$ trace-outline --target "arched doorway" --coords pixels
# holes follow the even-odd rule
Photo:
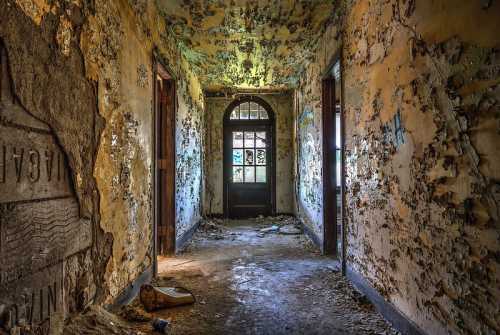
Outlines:
[[[271,108],[263,99],[253,96],[246,96],[233,101],[225,111],[224,121],[224,217],[235,218],[255,217],[259,215],[271,215],[275,213],[275,121],[274,114]]]

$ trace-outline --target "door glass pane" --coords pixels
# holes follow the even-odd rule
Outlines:
[[[235,107],[230,116],[230,119],[239,119],[239,106]]]
[[[265,111],[262,107],[259,112],[260,116],[260,119],[268,119],[268,115],[266,111]]]
[[[248,103],[245,103],[240,105],[240,118],[243,119],[248,119],[249,109],[248,111],[249,106]]]
[[[256,165],[266,165],[266,149],[257,149],[256,152]]]
[[[265,148],[266,146],[266,133],[264,132],[256,132],[256,141],[255,146],[258,148]]]
[[[250,113],[250,119],[258,119],[259,117],[259,115],[258,110],[251,110]]]
[[[253,111],[258,111],[260,106],[260,105],[254,102],[250,102],[250,110]]]
[[[259,105],[253,102],[251,102],[250,105],[250,119],[258,119],[259,117]]]
[[[254,149],[245,149],[245,165],[254,165]]]
[[[254,137],[255,133],[253,132],[245,132],[244,135],[245,136],[244,140],[244,144],[245,148],[253,148],[254,146]]]
[[[255,182],[255,169],[252,165],[251,167],[245,167],[244,179],[246,183],[251,183]]]
[[[243,149],[233,149],[233,165],[243,165]]]
[[[233,132],[233,148],[242,148],[243,146],[243,132]]]
[[[266,182],[266,167],[264,166],[257,166],[256,169],[256,182]]]
[[[237,183],[239,182],[243,182],[243,167],[237,166],[233,166],[233,182]]]

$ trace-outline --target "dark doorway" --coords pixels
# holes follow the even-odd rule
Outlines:
[[[175,158],[175,130],[176,96],[175,81],[160,62],[154,61],[154,98],[155,134],[155,160],[154,164],[155,170],[155,200],[156,252],[160,255],[169,255],[175,253]]]
[[[322,113],[323,129],[323,191],[324,213],[324,253],[336,256],[341,256],[344,267],[344,236],[345,182],[344,177],[345,173],[344,154],[344,115],[342,105],[342,87],[341,66],[340,57],[337,56],[323,79],[323,109]]]
[[[270,106],[263,100],[257,97],[246,96],[232,102],[226,110],[224,118],[224,216],[231,218],[238,218],[255,217],[259,215],[267,216],[275,213],[275,141],[274,114]]]

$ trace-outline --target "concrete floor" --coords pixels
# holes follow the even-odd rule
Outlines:
[[[304,235],[261,234],[258,229],[277,224],[284,224],[283,220],[265,219],[264,220],[224,221],[222,227],[208,224],[197,232],[193,240],[184,252],[174,258],[163,258],[159,260],[160,285],[186,287],[195,294],[197,301],[194,305],[168,309],[156,312],[155,316],[171,320],[170,334],[397,334],[375,310],[352,287],[341,275],[332,259],[322,256]],[[151,329],[149,324],[144,324],[139,329],[146,332]]]

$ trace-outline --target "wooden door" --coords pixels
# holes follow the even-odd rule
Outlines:
[[[169,78],[167,73],[159,64],[156,79],[156,144],[156,180],[157,184],[156,191],[157,235],[157,249],[159,254],[164,255],[175,254],[175,155],[175,82]]]
[[[225,213],[228,218],[246,218],[261,215],[267,216],[274,213],[274,204],[275,160],[273,119],[269,117],[270,113],[261,105],[254,102],[242,102],[232,109],[224,127],[224,167]]]

